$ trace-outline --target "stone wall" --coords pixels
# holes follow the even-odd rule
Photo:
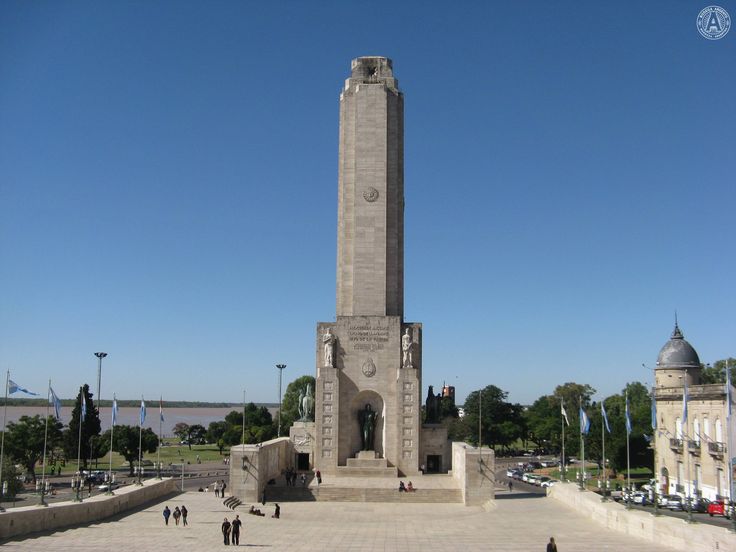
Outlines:
[[[283,437],[253,445],[238,445],[230,448],[230,490],[232,494],[245,502],[254,503],[260,501],[262,493],[270,479],[278,477],[286,468],[293,465],[293,445],[288,437]]]
[[[457,482],[463,496],[463,501],[466,506],[479,506],[488,507],[495,498],[495,454],[493,450],[488,448],[482,449],[460,442],[452,442],[452,476]]]
[[[736,550],[736,536],[727,529],[706,524],[689,524],[684,520],[668,516],[654,516],[650,513],[638,510],[626,510],[624,505],[613,502],[601,502],[600,496],[592,492],[582,491],[573,483],[557,483],[547,491],[549,496],[573,508],[578,512],[611,529],[642,539],[678,550],[689,552],[711,552],[715,550]]]
[[[439,472],[447,473],[452,467],[451,443],[448,441],[446,428],[438,424],[424,424],[422,427],[420,450],[420,464],[427,464],[427,456],[432,455],[441,456],[442,461]]]
[[[100,521],[138,507],[177,491],[177,480],[171,478],[162,480],[146,480],[142,487],[132,485],[118,489],[113,496],[101,494],[80,502],[70,502],[52,503],[48,507],[30,506],[10,509],[0,515],[0,538],[5,539],[22,536],[41,531],[51,531],[71,526]]]

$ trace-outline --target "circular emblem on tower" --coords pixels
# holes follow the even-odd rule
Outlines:
[[[367,377],[373,377],[376,372],[376,367],[371,357],[368,357],[362,365],[362,370],[363,374]]]
[[[379,194],[378,190],[372,187],[368,187],[363,193],[363,196],[366,201],[371,203],[376,201],[378,199],[379,195]]]
[[[701,10],[697,18],[697,26],[698,30],[703,37],[709,40],[717,40],[722,38],[730,31],[731,21],[730,16],[726,10],[719,6],[712,5]]]

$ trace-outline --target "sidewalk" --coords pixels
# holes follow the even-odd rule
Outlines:
[[[3,542],[3,549],[18,551],[52,550],[60,552],[115,550],[208,552],[223,545],[220,527],[224,517],[232,520],[237,512],[244,524],[240,546],[264,547],[274,551],[369,551],[380,550],[416,552],[457,550],[468,551],[543,551],[550,536],[554,536],[562,552],[612,551],[643,552],[662,552],[671,550],[610,531],[556,501],[545,497],[529,498],[509,496],[496,502],[496,507],[490,511],[453,504],[311,503],[281,503],[281,520],[272,519],[273,504],[257,505],[268,516],[258,517],[246,514],[249,505],[243,505],[235,512],[228,509],[211,493],[189,492],[111,521],[15,541]],[[172,518],[166,527],[161,514],[165,503],[172,509],[185,504],[189,512],[189,527],[175,526]]]

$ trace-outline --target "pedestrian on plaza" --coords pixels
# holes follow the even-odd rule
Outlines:
[[[173,514],[174,519],[177,526],[179,525],[180,518],[182,514],[178,506],[176,506],[174,511]]]
[[[221,527],[224,541],[225,546],[230,544],[230,542],[231,524],[226,517],[225,519],[224,517],[224,521]]]
[[[215,497],[219,497],[219,493],[220,489],[219,485],[219,481],[215,481],[214,486],[213,484],[214,489]]]
[[[265,487],[263,491],[262,492],[261,502],[264,507],[267,501],[266,498],[266,490]]]
[[[166,505],[163,511],[163,516],[165,521],[165,525],[168,525],[170,514],[171,516],[171,512],[168,506],[169,505]]]
[[[318,485],[319,485],[322,483],[322,479],[320,470],[317,470],[316,472],[316,476]]]
[[[513,488],[512,480],[511,482],[509,479],[508,486],[509,492],[512,492]]]
[[[183,523],[183,527],[188,525],[187,520],[188,511],[184,505],[182,505],[181,510],[181,514]]]
[[[240,529],[242,525],[241,519],[240,521],[239,516],[240,515],[236,515],[236,517],[231,524],[232,528],[232,544],[238,546],[239,544]]]
[[[546,552],[557,552],[558,550],[555,542],[554,537],[550,537],[550,541],[547,545]]]
[[[300,477],[301,486],[304,487],[306,486],[306,476],[303,472]]]
[[[272,517],[278,519],[280,518],[280,507],[278,503],[276,503],[275,506],[275,511]]]
[[[222,479],[220,489],[221,494],[221,498],[224,498],[225,496],[225,490],[227,486],[224,479],[223,481]]]

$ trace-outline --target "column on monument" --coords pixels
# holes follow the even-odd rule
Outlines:
[[[421,400],[422,396],[421,381],[421,324],[404,324],[402,331],[410,330],[412,345],[411,366],[403,362],[397,373],[397,392],[399,412],[397,417],[398,451],[396,466],[406,475],[417,474],[420,462],[419,456],[421,441],[422,419]]]
[[[325,335],[335,334],[333,325],[319,323],[317,330],[317,373],[315,395],[315,420],[316,428],[315,443],[314,466],[325,473],[334,473],[337,467],[338,455],[338,439],[340,411],[339,402],[340,386],[339,371],[337,367],[337,344],[333,342],[332,366],[327,358]]]

